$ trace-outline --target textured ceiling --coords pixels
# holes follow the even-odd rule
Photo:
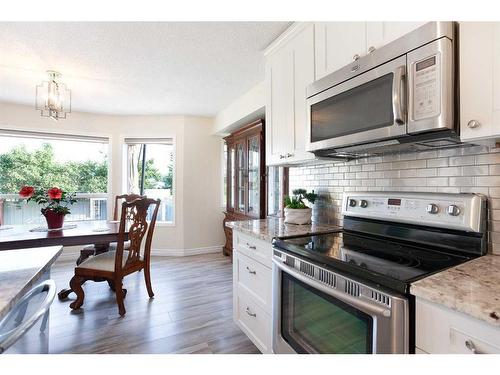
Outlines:
[[[72,91],[72,106],[74,111],[114,114],[184,114],[212,116],[265,77],[262,50],[287,28],[288,22],[160,22],[154,23],[132,22],[112,22],[18,23],[0,22],[0,100],[33,105],[36,85],[46,79],[45,70],[52,69],[62,72],[62,79]]]

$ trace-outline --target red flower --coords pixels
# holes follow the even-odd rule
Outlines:
[[[55,186],[47,191],[47,193],[50,199],[54,200],[61,199],[63,191]]]
[[[23,186],[19,192],[19,196],[22,198],[30,198],[34,195],[35,191],[34,187],[28,186]]]

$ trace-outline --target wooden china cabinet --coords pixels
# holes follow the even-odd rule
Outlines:
[[[224,255],[232,256],[232,229],[225,227],[225,222],[253,219],[261,219],[266,217],[266,185],[265,180],[266,176],[265,159],[264,120],[258,120],[243,127],[225,138],[227,167],[226,174],[226,207],[224,225],[226,240],[223,250]]]

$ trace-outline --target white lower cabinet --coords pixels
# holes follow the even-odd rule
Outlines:
[[[473,354],[477,353],[500,354],[500,327],[496,327],[467,315],[428,301],[416,298],[416,352],[420,353],[443,354]]]
[[[233,236],[233,313],[234,321],[258,348],[263,353],[272,353],[271,336],[271,314],[272,286],[271,263],[272,247],[271,243],[234,231]]]

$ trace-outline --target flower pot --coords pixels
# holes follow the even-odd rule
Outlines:
[[[63,214],[57,213],[51,210],[47,210],[42,214],[46,217],[47,225],[48,229],[58,229],[63,227],[64,220],[65,214]]]
[[[312,211],[311,208],[299,209],[284,208],[285,219],[285,223],[292,224],[297,224],[301,225],[306,224],[310,224],[311,222]]]

